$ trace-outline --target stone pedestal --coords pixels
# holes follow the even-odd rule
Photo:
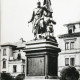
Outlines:
[[[60,48],[59,50],[57,42],[55,38],[56,37],[49,37],[51,38],[47,39],[33,40],[31,41],[26,44],[26,49],[23,51],[26,52],[26,70],[25,75],[26,79],[36,78],[49,79],[57,78],[58,68],[58,52],[60,52]]]

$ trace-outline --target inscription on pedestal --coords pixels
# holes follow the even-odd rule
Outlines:
[[[44,57],[28,57],[28,62],[27,67],[28,65],[28,71],[27,72],[28,76],[44,76],[45,72],[44,74]]]

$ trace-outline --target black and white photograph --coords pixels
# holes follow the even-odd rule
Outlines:
[[[0,0],[0,80],[28,80],[32,79],[33,80],[38,79],[42,80],[41,79],[45,80],[46,79],[51,80],[49,79],[58,80],[80,80],[80,0]]]

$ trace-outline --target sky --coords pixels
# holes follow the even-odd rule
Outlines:
[[[1,41],[1,0],[0,2],[0,43]]]
[[[28,22],[31,18],[32,14],[34,8],[36,8],[36,4],[38,0],[7,0],[1,0],[1,41],[2,45],[3,43],[12,42],[10,43],[16,42],[21,38],[22,38],[26,41],[32,40],[33,38],[32,28],[32,24],[30,23],[29,25]],[[53,26],[54,30],[54,36],[56,37],[62,34],[68,33],[67,32],[67,28],[63,26],[64,24],[72,22],[80,21],[80,0],[51,0],[52,6],[51,4],[53,11],[53,18],[56,22],[57,24]],[[40,0],[38,1],[41,1],[41,5],[43,2],[43,0]]]

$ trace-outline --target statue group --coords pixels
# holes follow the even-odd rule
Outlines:
[[[53,13],[51,8],[51,4],[50,0],[44,0],[43,5],[44,6],[41,6],[41,2],[39,0],[37,3],[37,9],[36,7],[33,11],[32,17],[30,21],[28,21],[28,23],[32,22],[33,27],[32,31],[34,34],[35,39],[41,38],[45,37],[44,38],[50,37],[48,36],[53,36],[53,30],[54,32],[53,28],[53,24],[57,24],[56,23],[53,19],[52,14]]]

